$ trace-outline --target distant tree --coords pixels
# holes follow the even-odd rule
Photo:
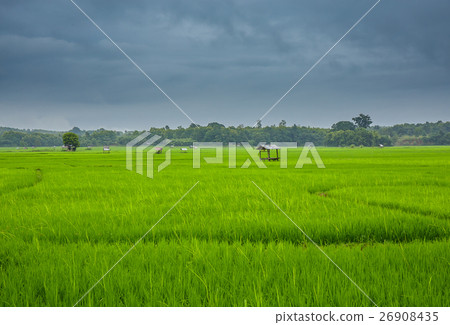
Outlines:
[[[80,128],[76,127],[73,127],[72,129],[67,132],[69,132],[74,133],[80,136],[83,133]]]
[[[27,146],[36,146],[34,147],[42,146],[43,144],[42,138],[42,134],[36,133],[38,134],[31,134],[33,133],[25,135],[21,140],[20,143],[21,146],[29,147]]]
[[[21,145],[21,142],[22,138],[26,136],[26,133],[14,131],[5,131],[0,138],[0,145],[3,146],[17,146]]]
[[[367,130],[363,128],[360,128],[355,131],[354,130],[355,136],[355,138],[353,142],[358,145],[370,146],[374,146],[379,144],[380,142],[380,136],[375,132]]]
[[[401,137],[397,140],[395,145],[398,146],[418,146],[423,145],[423,139],[422,137],[410,136],[406,135]]]
[[[89,132],[84,132],[84,134],[79,137],[80,145],[81,146],[86,147],[91,146],[93,145]]]
[[[93,145],[100,146],[105,146],[112,145],[117,143],[117,138],[119,134],[119,132],[110,130],[100,129],[95,131],[90,134],[90,139]]]
[[[64,145],[70,147],[68,148],[74,151],[76,150],[76,148],[80,146],[79,139],[78,135],[74,133],[70,132],[68,132],[63,135],[63,141]]]
[[[392,139],[387,136],[381,136],[379,139],[380,144],[384,145],[385,146],[391,146],[392,144]]]
[[[359,114],[359,116],[352,118],[352,119],[359,128],[368,128],[372,123],[371,117],[369,115]]]
[[[349,121],[340,121],[332,125],[331,129],[333,130],[331,131],[340,131],[355,130],[356,127],[355,124]]]
[[[380,144],[380,136],[375,132],[367,130],[363,128],[360,128],[354,131],[352,130],[329,132],[326,137],[326,144],[330,146],[348,146],[352,145],[374,146]]]
[[[262,125],[261,120],[258,120],[256,126],[256,128],[260,129],[261,127],[262,129]]]
[[[361,125],[357,128],[349,121],[341,121],[334,124],[331,129],[307,127],[294,124],[290,127],[282,124],[262,127],[261,121],[257,122],[258,127],[240,125],[236,127],[231,126],[225,127],[216,122],[203,126],[192,124],[187,128],[179,127],[175,129],[169,129],[165,127],[149,129],[152,134],[157,134],[164,139],[178,140],[179,145],[191,144],[195,141],[202,142],[214,141],[223,142],[239,142],[246,141],[254,146],[261,142],[295,142],[299,143],[312,142],[316,145],[340,146],[359,145],[367,146],[390,145],[450,145],[450,122],[430,122],[415,124],[404,123],[391,126],[371,126],[366,129]],[[63,144],[62,133],[43,130],[34,130],[30,131],[4,127],[0,127],[0,147],[37,146],[59,146]],[[79,137],[79,146],[125,145],[143,132],[143,130],[124,132],[102,129],[94,131],[84,131]]]
[[[217,141],[217,142],[221,141],[225,141],[227,140],[223,138],[222,133],[220,128],[216,127],[212,128],[208,128],[210,129],[205,133],[205,137],[207,140],[208,141]]]
[[[445,133],[442,131],[441,130],[438,134],[429,136],[424,138],[424,142],[425,144],[440,145],[450,145],[450,134],[449,132]]]
[[[279,122],[279,127],[286,127],[286,123],[287,124],[285,120],[281,120],[280,124]]]
[[[224,125],[217,122],[212,122],[207,125],[209,127],[214,127],[212,128],[216,127],[225,128],[225,126]]]

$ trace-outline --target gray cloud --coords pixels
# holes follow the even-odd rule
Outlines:
[[[228,124],[252,124],[375,2],[370,0],[274,1],[100,1],[77,0],[80,6],[198,123],[218,121]],[[151,125],[189,125],[189,121],[158,92],[77,10],[69,1],[2,1],[0,5],[0,125],[62,129],[69,125],[77,125],[83,128],[112,127],[123,129],[145,128]],[[273,124],[284,118],[290,124],[328,126],[337,120],[348,119],[361,112],[369,113],[377,124],[446,120],[450,118],[450,57],[449,22],[446,15],[450,10],[448,1],[383,0],[379,5],[265,120],[263,124]]]

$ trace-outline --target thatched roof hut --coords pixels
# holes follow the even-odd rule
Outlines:
[[[271,161],[273,160],[278,161],[279,159],[279,151],[281,148],[275,145],[262,144],[264,145],[260,145],[255,149],[259,150],[259,156],[261,160],[266,160]],[[263,153],[266,153],[265,157],[263,157]]]

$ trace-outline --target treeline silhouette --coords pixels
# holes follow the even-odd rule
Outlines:
[[[257,127],[243,126],[225,126],[214,121],[205,126],[191,124],[188,128],[179,127],[172,129],[167,126],[160,128],[152,127],[149,131],[164,138],[171,139],[171,144],[186,146],[196,142],[248,142],[254,146],[261,142],[296,142],[300,144],[307,142],[312,142],[317,146],[377,146],[381,144],[385,146],[398,145],[450,145],[450,122],[439,121],[434,123],[430,122],[414,124],[400,124],[392,126],[374,126],[370,127],[371,121],[366,119],[367,115],[362,114],[358,117],[353,119],[355,123],[348,121],[341,121],[336,123],[329,129],[325,128],[309,127],[293,125],[288,127],[285,121],[281,121],[279,125],[263,126],[259,123]],[[5,127],[0,127],[0,147],[28,147],[59,146],[63,145],[62,136],[66,131],[24,130]],[[87,131],[74,127],[70,132],[76,133],[82,146],[125,145],[143,131],[119,131],[100,129]],[[358,118],[360,123],[365,124],[362,126],[357,123]]]

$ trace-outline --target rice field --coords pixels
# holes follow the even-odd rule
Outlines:
[[[50,148],[40,148],[32,152],[13,148],[0,148],[0,306],[72,306],[78,302],[77,306],[374,306],[293,223],[297,224],[378,306],[450,306],[449,177],[450,147],[332,148],[317,148],[326,168],[321,170],[313,164],[294,169],[300,150],[290,150],[288,168],[281,169],[278,162],[266,163],[267,168],[261,170],[253,163],[246,169],[240,167],[248,157],[244,149],[238,148],[237,168],[229,169],[226,151],[223,164],[202,164],[201,168],[193,169],[192,151],[181,153],[178,148],[172,148],[172,164],[150,179],[125,168],[125,149],[113,147],[111,154],[103,154],[101,148],[90,150],[79,148],[77,152],[60,152]],[[79,300],[159,219],[158,224],[83,299]],[[291,218],[292,222],[256,187],[255,183]],[[164,155],[156,155],[155,167],[164,160]],[[171,210],[174,205],[192,186],[191,191]],[[201,156],[213,156],[213,152],[204,150]]]

